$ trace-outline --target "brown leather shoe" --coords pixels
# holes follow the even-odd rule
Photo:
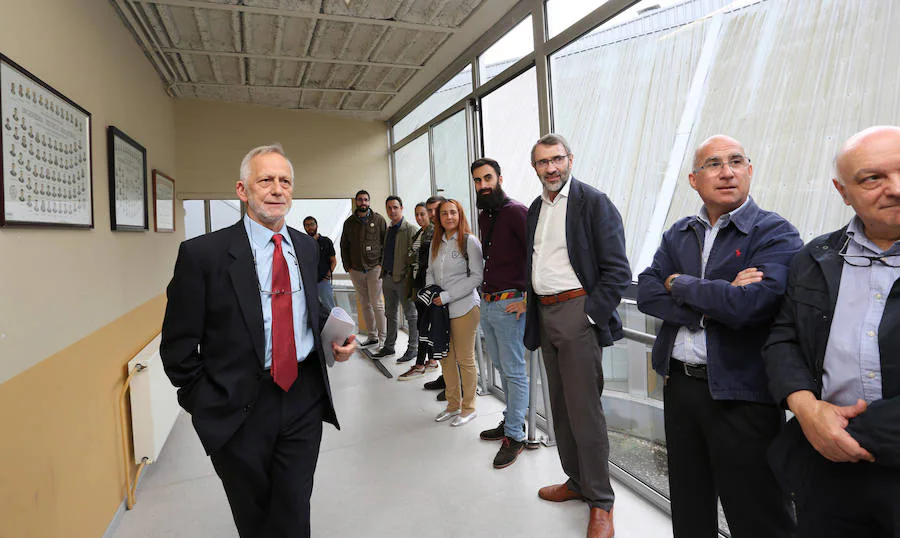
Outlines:
[[[590,513],[589,524],[587,530],[587,538],[614,538],[614,529],[613,524],[612,509],[608,512],[596,507],[590,507]]]
[[[571,500],[579,500],[583,499],[582,495],[570,489],[566,483],[546,486],[539,489],[538,494],[540,498],[546,500],[554,502],[563,502]]]

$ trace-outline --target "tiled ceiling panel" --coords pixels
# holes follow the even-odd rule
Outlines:
[[[385,109],[410,80],[423,69],[436,69],[428,63],[440,49],[476,17],[472,14],[488,0],[111,0],[172,94],[177,97],[211,99],[279,107],[354,113],[374,119]],[[502,0],[511,7],[515,0]]]

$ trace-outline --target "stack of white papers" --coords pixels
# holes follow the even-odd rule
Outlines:
[[[356,323],[346,311],[339,307],[336,307],[332,309],[323,329],[321,335],[322,342],[325,354],[326,363],[330,367],[334,365],[335,361],[331,343],[336,342],[341,346],[349,336],[356,333]]]

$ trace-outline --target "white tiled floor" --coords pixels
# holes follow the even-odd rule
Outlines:
[[[504,405],[492,396],[478,397],[478,419],[458,429],[432,419],[442,409],[433,392],[423,390],[422,383],[438,374],[403,383],[395,378],[406,369],[388,358],[384,362],[396,377],[386,380],[367,359],[356,357],[329,370],[342,431],[326,425],[312,502],[312,534],[317,537],[536,537],[580,537],[585,535],[588,509],[582,502],[550,503],[537,499],[537,488],[565,479],[554,447],[524,452],[512,467],[495,471],[490,464],[499,444],[478,439],[478,431],[498,424]],[[181,415],[158,461],[147,468],[137,492],[137,506],[117,519],[110,538],[210,537],[229,538],[237,536],[220,482],[195,435],[188,416]],[[618,538],[671,538],[669,517],[616,482],[615,524]]]

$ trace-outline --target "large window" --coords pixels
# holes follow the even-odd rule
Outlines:
[[[467,95],[472,91],[472,73],[470,64],[401,120],[393,128],[393,141],[398,142],[426,123],[438,114]]]
[[[307,216],[313,216],[318,222],[318,233],[327,237],[332,240],[336,252],[337,264],[334,271],[335,274],[346,274],[341,263],[340,240],[344,221],[350,216],[352,209],[351,199],[293,199],[292,207],[286,218],[287,225],[304,232],[303,221]],[[377,206],[373,202],[373,208],[378,210]]]
[[[449,199],[455,199],[463,203],[463,208],[470,223],[476,220],[471,204],[468,147],[466,130],[465,111],[460,111],[433,128],[433,143],[435,182],[438,193]]]
[[[633,270],[638,273],[646,265],[640,256],[656,204],[669,202],[660,195],[678,127],[682,119],[699,59],[698,48],[715,28],[712,19],[702,19],[673,31],[668,27],[672,19],[664,15],[648,16],[640,21],[622,23],[640,4],[556,52],[550,59],[554,130],[568,138],[575,156],[574,175],[608,194],[622,214],[625,225],[627,252]],[[694,10],[688,22],[705,14],[697,3],[691,3]],[[659,237],[654,236],[648,240],[655,244]]]
[[[415,221],[414,210],[416,203],[425,201],[432,193],[428,139],[427,132],[395,152],[395,158],[397,189],[397,193],[403,201],[404,209],[403,216],[413,224]]]
[[[484,84],[511,65],[534,50],[533,27],[532,19],[530,15],[521,22],[482,54],[479,58],[479,68],[480,82]]]
[[[538,120],[535,68],[532,68],[484,97],[482,101],[482,125],[484,149],[484,155],[497,160],[501,167],[504,191],[511,197],[528,206],[540,194],[541,186],[530,163],[530,151],[540,132]]]

